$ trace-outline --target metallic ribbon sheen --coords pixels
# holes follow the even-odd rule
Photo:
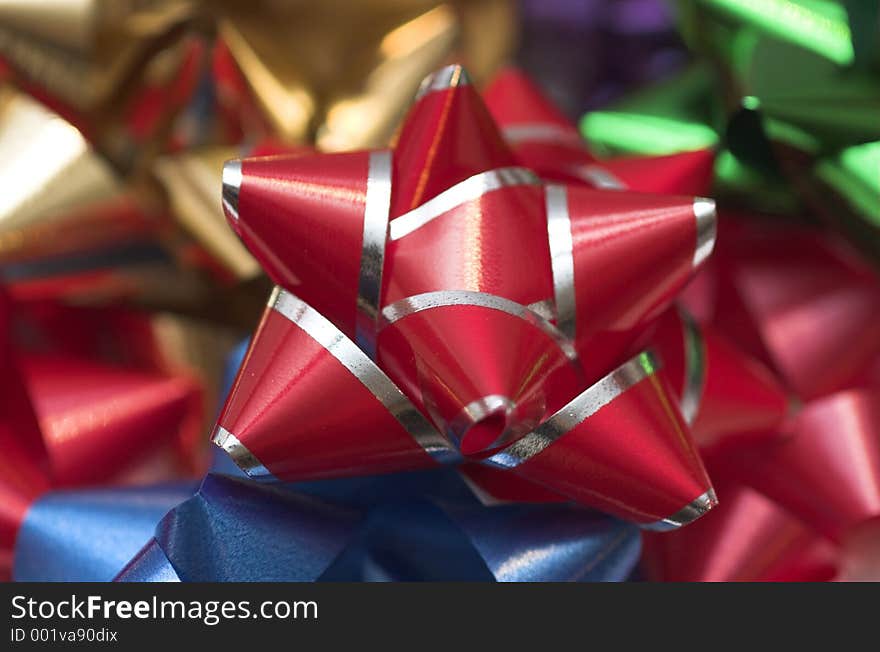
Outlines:
[[[16,543],[13,576],[16,581],[60,581],[99,582],[111,580],[151,537],[156,525],[166,512],[195,492],[196,484],[177,484],[127,488],[57,491],[43,495],[29,509],[21,526]]]
[[[121,572],[116,581],[403,581],[410,580],[531,581],[619,581],[629,576],[639,552],[639,534],[635,527],[581,508],[565,505],[542,507],[525,505],[487,508],[479,504],[453,471],[444,470],[289,485],[272,489],[246,481],[209,474],[196,496],[172,510],[157,528],[156,535]]]

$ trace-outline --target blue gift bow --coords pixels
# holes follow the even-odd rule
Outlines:
[[[507,581],[625,581],[637,561],[640,550],[639,530],[630,524],[569,504],[539,505],[512,504],[487,507],[478,503],[454,471],[445,470],[276,486],[269,486],[238,478],[209,474],[197,495],[169,512],[156,529],[156,535],[116,578],[120,581],[405,581],[430,580]]]
[[[336,580],[375,581],[461,580],[480,581],[617,581],[625,579],[639,556],[639,534],[633,525],[571,505],[503,505],[491,507],[480,505],[454,471],[443,470],[274,486],[209,473],[196,495],[194,484],[50,492],[34,503],[26,516],[15,547],[14,578],[26,581],[108,581],[134,556],[119,578],[126,581],[332,581]]]

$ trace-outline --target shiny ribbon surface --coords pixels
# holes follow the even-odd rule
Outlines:
[[[714,240],[714,208],[710,200],[590,190],[575,186],[545,184],[516,162],[463,68],[451,65],[424,80],[393,152],[360,152],[288,158],[278,156],[230,161],[224,169],[224,206],[231,225],[281,288],[274,291],[213,437],[249,475],[287,481],[428,467],[463,456],[504,468],[579,501],[654,527],[676,527],[698,517],[715,503],[707,476],[650,354],[637,354],[643,329],[669,302],[711,251]]]
[[[270,487],[242,479],[209,474],[197,495],[169,512],[156,529],[156,534],[118,576],[117,581],[412,581],[416,580],[525,581],[611,581],[623,579],[631,572],[641,547],[636,527],[575,506],[542,507],[518,506],[487,508],[479,504],[453,471],[436,471]]]

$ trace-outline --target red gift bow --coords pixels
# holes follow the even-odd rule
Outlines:
[[[711,515],[693,526],[667,536],[649,535],[644,538],[643,565],[649,578],[656,581],[826,581],[837,575],[839,562],[839,552],[835,546],[759,492],[741,485],[720,484],[719,491],[723,502]]]
[[[827,579],[837,573],[858,578],[847,570],[865,556],[853,542],[877,536],[869,530],[880,514],[880,279],[846,245],[811,227],[762,223],[730,216],[721,221],[721,244],[712,267],[703,271],[697,296],[700,315],[773,368],[796,399],[790,415],[777,426],[778,436],[754,439],[749,445],[707,456],[714,477],[722,477],[724,505],[693,530],[645,542],[651,576],[668,579]],[[799,564],[818,552],[819,566]],[[685,549],[703,551],[685,564]],[[793,524],[801,534],[792,541]]]
[[[721,473],[735,476],[755,486],[828,537],[844,542],[853,529],[880,515],[880,278],[843,243],[814,228],[786,226],[755,228],[752,221],[738,219],[726,227],[727,240],[715,272],[716,296],[711,317],[744,347],[748,347],[768,362],[802,403],[782,428],[785,438],[769,441],[713,465]]]
[[[773,368],[789,388],[804,400],[820,397],[842,389],[880,385],[880,279],[875,271],[843,242],[826,232],[815,228],[782,223],[771,218],[757,226],[756,220],[732,214],[722,220],[723,243],[705,285],[713,286],[703,310],[707,319],[744,349]]]
[[[715,504],[713,491],[681,417],[649,353],[637,354],[646,327],[669,303],[711,251],[714,240],[714,209],[711,200],[598,191],[542,182],[514,158],[463,70],[453,65],[427,78],[393,150],[298,157],[250,158],[225,164],[223,202],[230,224],[279,285],[295,289],[302,299],[280,288],[274,292],[212,437],[251,476],[294,480],[429,467],[464,457],[540,483],[563,495],[651,527],[672,528],[699,517]]]
[[[13,304],[0,287],[0,359],[4,372],[0,426],[0,539],[0,577],[8,577],[17,532],[32,502],[48,489],[106,482],[156,480],[153,455],[168,453],[162,446],[172,443],[176,432],[185,440],[191,431],[200,427],[201,406],[200,391],[195,380],[183,373],[163,373],[153,370],[123,368],[102,363],[92,353],[111,344],[91,327],[95,324],[75,311],[57,306],[15,307],[30,340],[45,340],[42,354],[18,351],[11,333]],[[131,349],[146,345],[145,333],[138,332],[140,320],[110,311],[94,311],[105,319],[116,317],[115,326],[124,326],[125,341],[118,344]],[[125,351],[136,358],[141,352]]]
[[[709,456],[709,464],[714,476],[723,478],[722,506],[694,530],[644,541],[649,575],[655,579],[684,580],[789,580],[806,581],[830,579],[865,555],[855,550],[852,542],[880,516],[880,387],[839,392],[807,404],[784,426],[784,436],[760,441],[726,456]],[[870,534],[872,547],[876,549],[876,533]]]
[[[770,580],[775,581],[813,581],[844,577],[852,579],[876,579],[876,571],[871,571],[871,554],[876,555],[878,518],[880,509],[880,387],[857,390],[845,390],[811,402],[792,418],[785,437],[764,441],[724,458],[710,457],[713,476],[722,478],[722,505],[696,527],[664,537],[649,537],[644,544],[646,566],[651,579],[686,581]]]

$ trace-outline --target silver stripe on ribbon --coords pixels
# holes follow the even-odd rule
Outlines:
[[[213,434],[211,441],[226,452],[237,466],[253,479],[261,481],[279,481],[275,477],[243,443],[233,434],[218,424]]]
[[[361,260],[358,287],[355,341],[370,357],[375,359],[378,311],[382,286],[382,278],[391,199],[391,155],[389,151],[379,151],[370,153],[364,216]]]
[[[505,187],[524,185],[540,185],[540,180],[532,171],[521,167],[506,167],[479,173],[454,185],[416,208],[392,220],[390,224],[390,240],[397,240],[409,234],[445,213],[464,203],[477,199],[490,192]]]
[[[505,140],[510,143],[514,144],[526,142],[535,142],[568,145],[583,149],[585,144],[579,133],[573,128],[551,123],[521,123],[507,126],[503,128],[502,133]]]
[[[547,299],[532,303],[526,307],[548,321],[556,321],[556,309],[554,300],[550,299]]]
[[[486,293],[463,290],[443,290],[415,295],[398,301],[382,308],[383,328],[415,313],[447,306],[474,306],[500,311],[522,319],[538,328],[553,339],[568,359],[578,365],[577,352],[569,339],[558,329],[542,317],[525,306],[509,299]]]
[[[415,101],[419,100],[430,93],[460,86],[465,86],[472,83],[468,74],[460,64],[453,64],[445,67],[425,77],[421,83],[415,95]]]
[[[456,461],[457,454],[444,438],[382,370],[353,342],[320,313],[291,293],[276,286],[267,305],[298,326],[330,353],[375,396],[401,425],[426,452],[439,462],[444,463]]]
[[[242,181],[242,162],[239,158],[224,162],[222,173],[222,204],[227,213],[236,223],[239,219],[238,208],[239,194]]]
[[[716,238],[717,222],[715,203],[712,199],[697,197],[693,203],[693,211],[696,222],[696,240],[693,259],[693,267],[699,266],[713,251]]]
[[[570,338],[574,338],[576,331],[576,299],[574,281],[573,238],[565,186],[549,184],[545,186],[547,226],[555,300],[556,320],[559,330]]]
[[[660,365],[651,352],[643,352],[629,360],[583,392],[530,433],[521,438],[508,447],[486,459],[486,463],[501,468],[514,468],[526,462],[543,451],[555,441],[566,434],[635,385],[655,373]]]
[[[681,318],[683,329],[685,364],[685,382],[680,403],[680,410],[687,424],[692,425],[699,410],[703,392],[706,372],[705,345],[702,334],[691,315],[680,308],[679,313]]]
[[[711,487],[709,490],[678,511],[674,514],[668,517],[652,523],[639,525],[641,528],[652,531],[668,531],[676,529],[688,524],[700,518],[714,507],[718,505],[718,500],[714,491]]]
[[[577,165],[571,168],[573,174],[595,187],[604,190],[623,190],[627,189],[627,185],[609,170],[599,165],[591,164],[585,165]]]
[[[492,448],[499,445],[502,438],[508,433],[510,418],[516,408],[516,404],[506,396],[495,394],[490,394],[474,400],[464,406],[459,414],[451,420],[448,426],[451,435],[459,446],[466,432],[473,426],[494,415],[504,416],[505,423],[504,428],[498,434],[498,438],[485,448]]]

